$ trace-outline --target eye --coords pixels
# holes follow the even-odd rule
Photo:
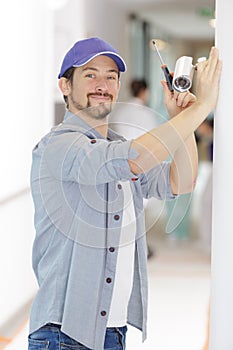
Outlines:
[[[94,77],[95,79],[95,75],[93,73],[89,73],[85,75],[85,77],[93,79]]]
[[[111,75],[106,78],[109,80],[117,80],[117,76],[115,75]]]

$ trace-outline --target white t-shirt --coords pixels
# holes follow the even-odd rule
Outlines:
[[[128,304],[132,289],[133,282],[134,262],[135,245],[136,225],[136,220],[133,199],[129,181],[125,182],[121,182],[122,188],[124,192],[124,206],[119,250],[118,254],[115,279],[111,304],[107,327],[120,327],[126,325],[127,317],[127,312]]]
[[[127,139],[134,139],[151,130],[152,129],[157,127],[164,122],[163,118],[159,113],[144,105],[140,99],[135,97],[131,99],[127,102],[121,103],[117,103],[114,108],[110,115],[109,122],[109,126],[115,131]]]

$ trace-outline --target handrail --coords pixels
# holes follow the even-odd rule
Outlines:
[[[0,336],[0,344],[3,343],[10,343],[12,339],[13,338],[3,337],[5,336]]]
[[[5,323],[5,324],[0,327],[0,350],[6,349],[9,344],[13,341],[24,328],[28,322],[29,320],[29,315],[32,301],[34,297],[33,297],[24,305],[12,316]]]
[[[26,187],[21,190],[2,199],[0,199],[0,206],[3,206],[16,199],[18,199],[18,198],[27,194],[29,194],[30,190],[30,187]]]
[[[20,325],[17,329],[12,336],[13,337],[8,338],[3,336],[0,336],[0,350],[2,350],[7,349],[8,345],[13,341],[16,339],[16,338],[24,328],[28,322],[29,320],[29,316],[27,316],[27,317]]]

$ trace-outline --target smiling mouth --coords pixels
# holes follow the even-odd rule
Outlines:
[[[112,97],[113,99],[112,95],[108,94],[105,93],[105,94],[100,93],[96,94],[97,93],[93,94],[95,93],[91,94],[93,93],[87,95],[88,99],[91,98],[97,101],[102,102],[108,102],[112,101]]]

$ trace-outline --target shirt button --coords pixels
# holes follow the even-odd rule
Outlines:
[[[120,216],[119,215],[115,215],[114,218],[117,222],[120,218]]]
[[[90,141],[92,144],[96,143],[96,141],[97,140],[93,139]]]
[[[100,312],[101,316],[106,316],[106,311],[102,310],[104,311],[101,311],[101,314]]]
[[[109,250],[112,254],[115,250],[115,248],[114,247],[110,247]]]
[[[121,190],[122,189],[122,185],[120,184],[119,183],[117,187],[119,187],[117,188]]]
[[[108,277],[107,279],[106,277],[106,282],[109,283],[113,282],[112,281],[112,279]]]
[[[131,178],[132,181],[137,181],[138,179],[136,176],[135,178]]]

